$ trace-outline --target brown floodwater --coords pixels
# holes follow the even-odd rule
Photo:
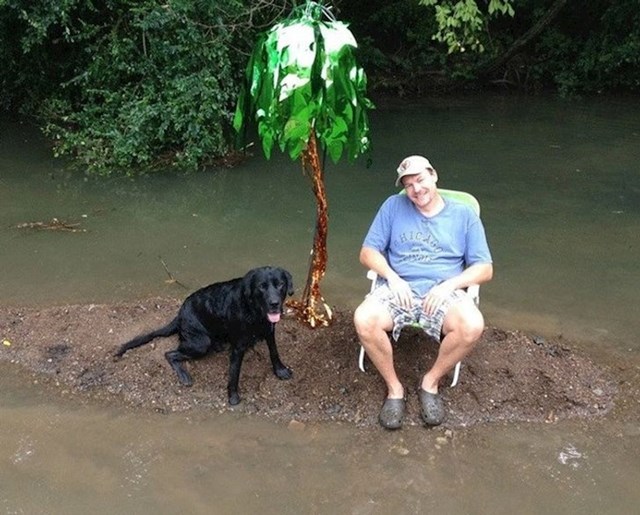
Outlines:
[[[325,424],[293,429],[257,418],[234,415],[149,414],[61,399],[5,362],[0,367],[0,513],[245,513],[419,513],[433,508],[446,513],[634,513],[639,502],[640,416],[636,405],[595,421],[567,421],[556,424],[499,424],[458,431],[451,435],[411,427],[396,433]],[[470,190],[478,197],[495,261],[495,279],[481,289],[481,305],[489,324],[545,335],[564,335],[597,357],[624,356],[631,369],[640,367],[640,318],[637,313],[640,278],[637,262],[640,227],[640,100],[611,98],[575,101],[507,96],[442,98],[417,105],[382,105],[372,115],[372,167],[363,161],[327,165],[326,179],[329,201],[329,265],[322,292],[330,304],[354,308],[368,288],[356,253],[377,206],[392,192],[395,166],[406,154],[425,153],[439,170],[441,187]],[[142,178],[87,179],[54,158],[37,131],[18,120],[0,121],[0,302],[8,306],[117,301],[158,295],[182,297],[187,290],[169,279],[168,273],[190,289],[241,273],[260,264],[278,264],[290,270],[300,285],[305,279],[316,211],[309,183],[299,165],[280,155],[267,162],[258,154],[237,168],[190,175],[164,173]],[[17,224],[55,219],[76,224],[81,233],[16,229]]]

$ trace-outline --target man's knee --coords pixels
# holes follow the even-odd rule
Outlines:
[[[473,344],[479,340],[485,328],[484,318],[481,312],[473,305],[457,305],[452,308],[451,313],[448,313],[444,323],[445,334],[455,331],[460,339],[468,344]]]
[[[392,323],[391,319],[382,306],[372,302],[364,301],[354,312],[354,323],[356,330],[359,335],[364,336],[380,330],[390,330],[390,326]]]
[[[485,326],[484,319],[480,311],[476,310],[475,314],[472,316],[466,317],[463,323],[463,331],[465,340],[470,343],[474,343],[480,339],[483,333]]]
[[[374,330],[376,323],[376,318],[372,310],[363,303],[354,311],[354,323],[357,333],[361,335],[363,334],[367,334]]]

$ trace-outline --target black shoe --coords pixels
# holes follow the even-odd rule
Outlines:
[[[405,413],[406,403],[403,398],[397,399],[386,398],[384,402],[379,415],[379,421],[382,426],[387,429],[398,429],[402,427],[402,423]]]
[[[434,426],[440,425],[444,421],[446,413],[442,399],[439,394],[435,394],[425,391],[423,388],[419,388],[419,396],[421,407],[421,415],[425,425]]]

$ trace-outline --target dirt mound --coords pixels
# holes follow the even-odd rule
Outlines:
[[[240,379],[241,404],[235,407],[228,407],[226,389],[228,358],[227,353],[215,354],[187,364],[195,381],[191,388],[181,387],[164,358],[164,352],[176,346],[177,338],[156,339],[152,344],[128,352],[122,360],[114,362],[112,356],[119,345],[132,337],[165,324],[176,314],[180,302],[166,299],[151,299],[143,302],[106,305],[75,305],[42,309],[28,308],[0,308],[0,360],[14,363],[64,394],[166,412],[198,409],[258,414],[280,422],[302,422],[341,421],[363,426],[377,425],[377,415],[385,394],[383,382],[369,363],[366,374],[357,369],[358,342],[349,311],[336,311],[333,325],[327,328],[310,329],[287,315],[278,325],[276,334],[282,360],[295,371],[293,379],[281,382],[272,373],[266,345],[261,343],[246,355]],[[590,417],[606,414],[612,407],[617,388],[607,367],[597,364],[561,340],[547,341],[517,332],[488,328],[474,353],[464,361],[459,384],[454,388],[440,388],[450,413],[444,427],[459,427],[498,421],[552,421],[572,417]],[[398,372],[409,392],[406,425],[420,424],[418,400],[415,391],[421,376],[435,357],[437,345],[418,331],[404,330],[395,350]]]

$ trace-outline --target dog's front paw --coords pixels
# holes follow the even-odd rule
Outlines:
[[[230,405],[234,406],[240,403],[240,397],[238,393],[236,392],[229,394],[228,401]]]
[[[287,367],[283,365],[283,366],[278,368],[274,370],[275,374],[279,379],[283,380],[287,380],[293,377],[293,371]]]

